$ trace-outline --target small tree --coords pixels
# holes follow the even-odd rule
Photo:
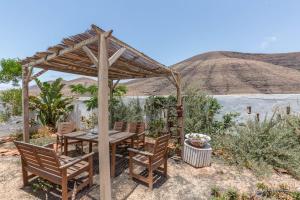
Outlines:
[[[62,92],[64,85],[61,78],[54,80],[53,84],[45,82],[43,83],[36,79],[36,83],[39,88],[41,92],[39,97],[30,96],[30,109],[36,111],[38,114],[38,118],[41,124],[49,126],[55,129],[57,121],[62,121],[66,119],[66,118],[73,109],[73,104],[71,106],[72,98],[63,97]]]
[[[19,86],[19,81],[21,80],[22,76],[22,67],[18,59],[2,59],[0,62],[1,67],[0,70],[0,83],[8,83],[12,81],[12,84],[15,86]]]
[[[22,114],[22,90],[20,89],[11,89],[3,91],[0,94],[0,101],[1,101],[6,104],[7,107],[9,107],[8,109],[13,116],[18,116]],[[8,105],[10,106],[7,106]]]
[[[204,94],[193,89],[189,89],[185,94],[184,101],[184,123],[185,133],[197,132],[201,133],[202,132],[209,134],[215,133],[221,130],[224,130],[230,127],[234,124],[234,120],[238,115],[238,113],[228,113],[223,116],[221,121],[216,119],[216,115],[219,114],[222,107],[217,100],[211,96]]]

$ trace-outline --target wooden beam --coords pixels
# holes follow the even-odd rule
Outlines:
[[[121,48],[112,55],[109,59],[109,66],[111,66],[116,62],[119,57],[120,59],[120,57],[126,50],[126,48],[122,47],[124,48]]]
[[[97,66],[98,64],[98,60],[96,56],[94,54],[91,49],[90,50],[87,46],[83,46],[82,48],[83,50],[91,60],[94,64],[95,65]]]
[[[23,65],[22,70],[22,102],[23,120],[23,141],[29,143],[29,105],[29,88],[28,83],[29,67],[24,67]]]
[[[29,69],[29,71],[27,75],[26,80],[28,83],[30,80],[30,78],[33,72],[34,67],[31,66]]]
[[[45,69],[44,69],[42,70],[39,72],[38,72],[32,76],[30,77],[29,82],[37,78],[49,70]]]
[[[175,85],[177,89],[179,85],[177,78],[178,80],[178,76],[175,77],[175,75],[173,71],[174,70],[171,70],[171,74],[174,80],[176,85]]]
[[[100,192],[100,200],[111,200],[111,190],[110,167],[109,141],[108,131],[109,127],[108,117],[108,69],[109,65],[108,61],[107,42],[107,37],[111,34],[107,33],[97,33],[98,37],[99,37],[98,42],[98,85],[99,90],[98,93],[98,113],[99,137],[98,146],[99,156]]]
[[[98,36],[95,36],[88,39],[74,45],[74,46],[63,49],[50,55],[44,57],[32,62],[28,63],[22,66],[25,66],[23,67],[35,66],[40,64],[46,61],[48,61],[58,56],[61,56],[67,53],[69,53],[73,51],[81,48],[86,45],[96,42],[98,40]]]

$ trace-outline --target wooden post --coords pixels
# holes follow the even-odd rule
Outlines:
[[[113,80],[109,80],[109,91],[110,89],[109,98],[110,102],[112,101],[113,95]],[[110,107],[109,112],[109,120],[110,118],[109,123],[109,128],[112,129],[113,127],[113,116],[112,107]]]
[[[98,145],[99,155],[99,161],[100,195],[100,200],[111,200],[111,189],[110,168],[109,145],[109,140],[108,131],[109,127],[108,116],[108,69],[109,65],[108,61],[107,42],[107,38],[110,36],[111,32],[101,33],[97,31],[98,37],[98,89],[99,87],[98,96],[98,115],[99,137]]]
[[[247,106],[247,113],[250,114],[251,114],[251,109],[252,111],[251,106]]]
[[[176,83],[177,95],[177,109],[180,108],[181,110],[181,112],[183,112],[182,98],[181,89],[181,78],[179,73],[175,73],[176,80],[175,80],[177,84]],[[181,151],[181,155],[183,158],[183,151],[184,140],[183,117],[183,113],[179,114],[181,115],[178,114],[177,121],[178,119],[178,127],[180,138],[180,143],[182,148]]]
[[[291,111],[291,107],[289,106],[287,106],[286,109],[286,114],[289,115],[290,115]]]
[[[256,113],[256,121],[259,122],[260,120],[260,114],[258,113]]]
[[[29,68],[23,66],[22,69],[22,100],[23,106],[22,104],[23,112],[23,141],[28,143],[29,141],[29,86],[28,86],[30,74],[29,73]]]

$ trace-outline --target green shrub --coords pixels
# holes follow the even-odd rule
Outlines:
[[[143,110],[140,104],[139,98],[135,98],[137,99],[133,99],[128,103],[127,108],[126,121],[129,122],[139,122],[143,121]]]
[[[5,111],[0,111],[0,124],[2,122],[6,122],[10,119],[11,115],[11,114],[8,109],[3,110]]]
[[[294,122],[300,119],[294,116],[282,116],[275,113],[271,119],[260,122],[253,120],[249,121],[243,126],[237,126],[228,133],[213,136],[212,142],[216,151],[222,151],[221,157],[233,164],[251,169],[259,175],[265,174],[273,168],[285,169],[289,173],[295,177],[300,178],[300,147],[299,130],[298,126],[300,125]]]
[[[211,196],[216,197],[221,197],[221,191],[219,187],[215,186],[211,188]]]
[[[211,189],[211,199],[214,200],[258,200],[267,199],[274,200],[272,199],[285,200],[299,200],[300,194],[299,192],[295,191],[288,186],[289,185],[283,184],[279,184],[278,186],[274,186],[270,187],[263,183],[257,183],[257,187],[256,191],[252,194],[243,193],[239,193],[237,189],[233,188],[228,189],[222,192],[221,193],[221,189],[215,186]],[[282,187],[284,185],[283,189]]]
[[[10,112],[12,116],[20,116],[22,113],[22,90],[21,88],[15,89],[16,88],[12,89],[1,91],[0,96],[0,101],[4,102],[6,106],[5,106]]]
[[[167,122],[167,115],[174,116],[178,115],[177,114],[176,107],[177,101],[175,97],[171,95],[167,97],[159,96],[151,96],[146,99],[145,106],[144,108],[147,120],[149,132],[149,136],[154,137],[158,137],[161,133],[165,131],[167,127],[166,120]],[[174,126],[176,126],[178,120],[174,117],[170,117],[169,119],[169,123],[173,123]]]
[[[221,132],[229,128],[234,125],[234,119],[239,115],[236,113],[229,113],[224,115],[221,120],[218,120],[217,115],[219,114],[222,107],[217,100],[211,96],[205,94],[193,89],[189,89],[185,94],[184,101],[184,129],[185,133],[197,132],[198,133],[205,133],[210,135]]]
[[[56,127],[57,122],[65,120],[73,109],[72,103],[73,99],[69,97],[64,97],[62,91],[63,87],[66,85],[61,82],[63,81],[60,77],[51,83],[46,82],[42,82],[37,79],[35,79],[37,85],[41,91],[40,95],[38,97],[34,96],[30,96],[30,109],[37,112],[38,118],[41,124],[54,128]]]

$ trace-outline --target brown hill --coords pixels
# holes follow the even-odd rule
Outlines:
[[[194,56],[170,67],[181,73],[182,79],[183,91],[190,87],[199,89],[209,94],[230,94],[253,93],[300,93],[300,53],[266,54],[256,54],[221,51],[217,52],[210,52]],[[126,84],[129,89],[128,95],[136,95],[167,94],[174,93],[175,89],[171,83],[165,78],[150,78],[131,81]]]
[[[89,85],[97,84],[97,81],[93,79],[84,77],[80,77],[69,81],[65,81],[64,79],[63,84],[64,82],[65,86],[62,91],[65,96],[74,96],[73,92],[72,94],[71,91],[71,90],[69,86],[72,85],[78,84],[82,84],[86,86],[91,86]],[[29,88],[30,95],[34,95],[35,96],[39,94],[40,93],[40,89],[35,85],[34,85]],[[51,82],[53,81],[48,81]]]

